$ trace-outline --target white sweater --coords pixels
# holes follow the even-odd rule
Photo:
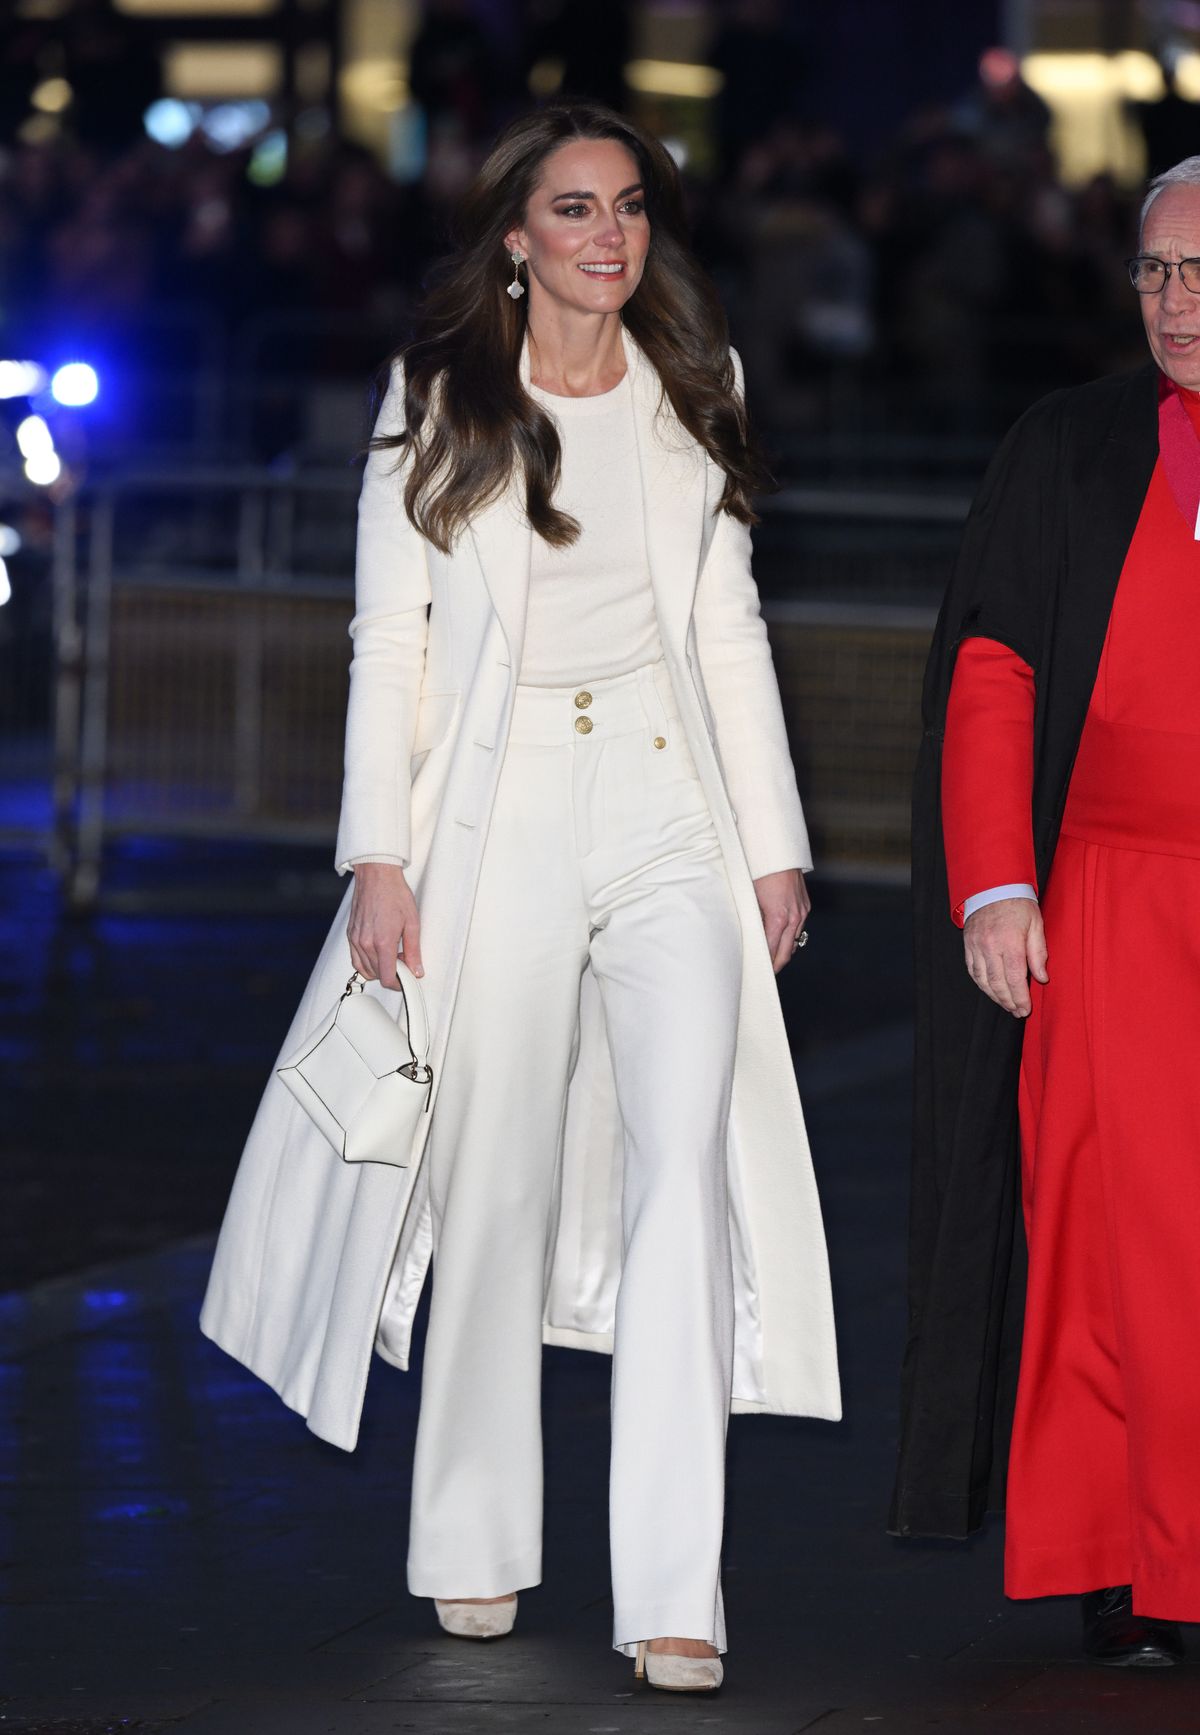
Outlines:
[[[629,374],[615,388],[601,395],[577,398],[558,396],[532,386],[532,395],[556,420],[562,446],[562,471],[553,503],[578,521],[582,532],[571,546],[555,549],[536,534],[533,539],[527,621],[519,680],[523,685],[572,686],[623,674],[662,657],[644,539],[644,512]]]

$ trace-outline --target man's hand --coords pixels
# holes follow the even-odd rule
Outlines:
[[[1034,899],[1005,897],[972,913],[964,927],[964,948],[968,972],[979,988],[1001,1008],[1018,1018],[1027,1018],[1032,1010],[1029,976],[1043,984],[1048,982],[1046,941],[1041,911]]]
[[[353,966],[366,980],[378,980],[383,987],[395,990],[399,986],[394,964],[399,951],[408,966],[418,978],[423,975],[420,950],[419,919],[415,900],[401,868],[393,864],[364,862],[356,866],[348,933]]]

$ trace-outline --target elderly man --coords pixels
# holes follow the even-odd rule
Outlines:
[[[1008,434],[975,504],[930,655],[915,813],[914,875],[919,999],[910,1326],[904,1373],[903,1443],[891,1527],[899,1534],[967,1535],[1007,1487],[1006,1590],[1011,1597],[1083,1594],[1086,1653],[1107,1664],[1166,1665],[1182,1654],[1177,1621],[1200,1621],[1200,657],[1200,157],[1191,157],[1150,183],[1130,277],[1139,299],[1153,364],[1042,400]]]

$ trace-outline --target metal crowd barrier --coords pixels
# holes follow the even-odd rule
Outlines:
[[[346,469],[285,475],[258,470],[133,471],[97,481],[57,509],[53,582],[55,602],[54,824],[46,849],[77,906],[89,905],[99,894],[106,843],[124,834],[332,844],[339,797],[352,589],[355,473]],[[823,870],[900,881],[907,873],[909,783],[918,734],[920,680],[935,611],[929,601],[783,593],[777,583],[765,601],[798,772]],[[891,586],[903,572],[906,528],[955,525],[966,507],[962,501],[791,490],[769,504],[764,534],[786,547],[789,526],[870,522],[884,528]],[[914,587],[928,593],[928,549],[922,541],[916,557]]]
[[[357,475],[341,470],[288,475],[262,471],[192,469],[136,472],[100,481],[60,510],[63,604],[57,626],[55,837],[52,858],[67,878],[73,903],[86,906],[98,893],[106,841],[118,834],[221,837],[284,842],[317,842],[330,835],[341,782],[340,732],[345,703]]]
[[[771,600],[765,607],[798,781],[803,795],[818,869],[841,877],[903,883],[908,879],[911,781],[920,732],[921,684],[936,612],[933,606],[798,600]]]

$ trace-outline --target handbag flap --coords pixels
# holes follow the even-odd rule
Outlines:
[[[411,1062],[412,1057],[406,1035],[383,1004],[367,992],[351,994],[339,1007],[335,1023],[342,1036],[377,1079]]]

